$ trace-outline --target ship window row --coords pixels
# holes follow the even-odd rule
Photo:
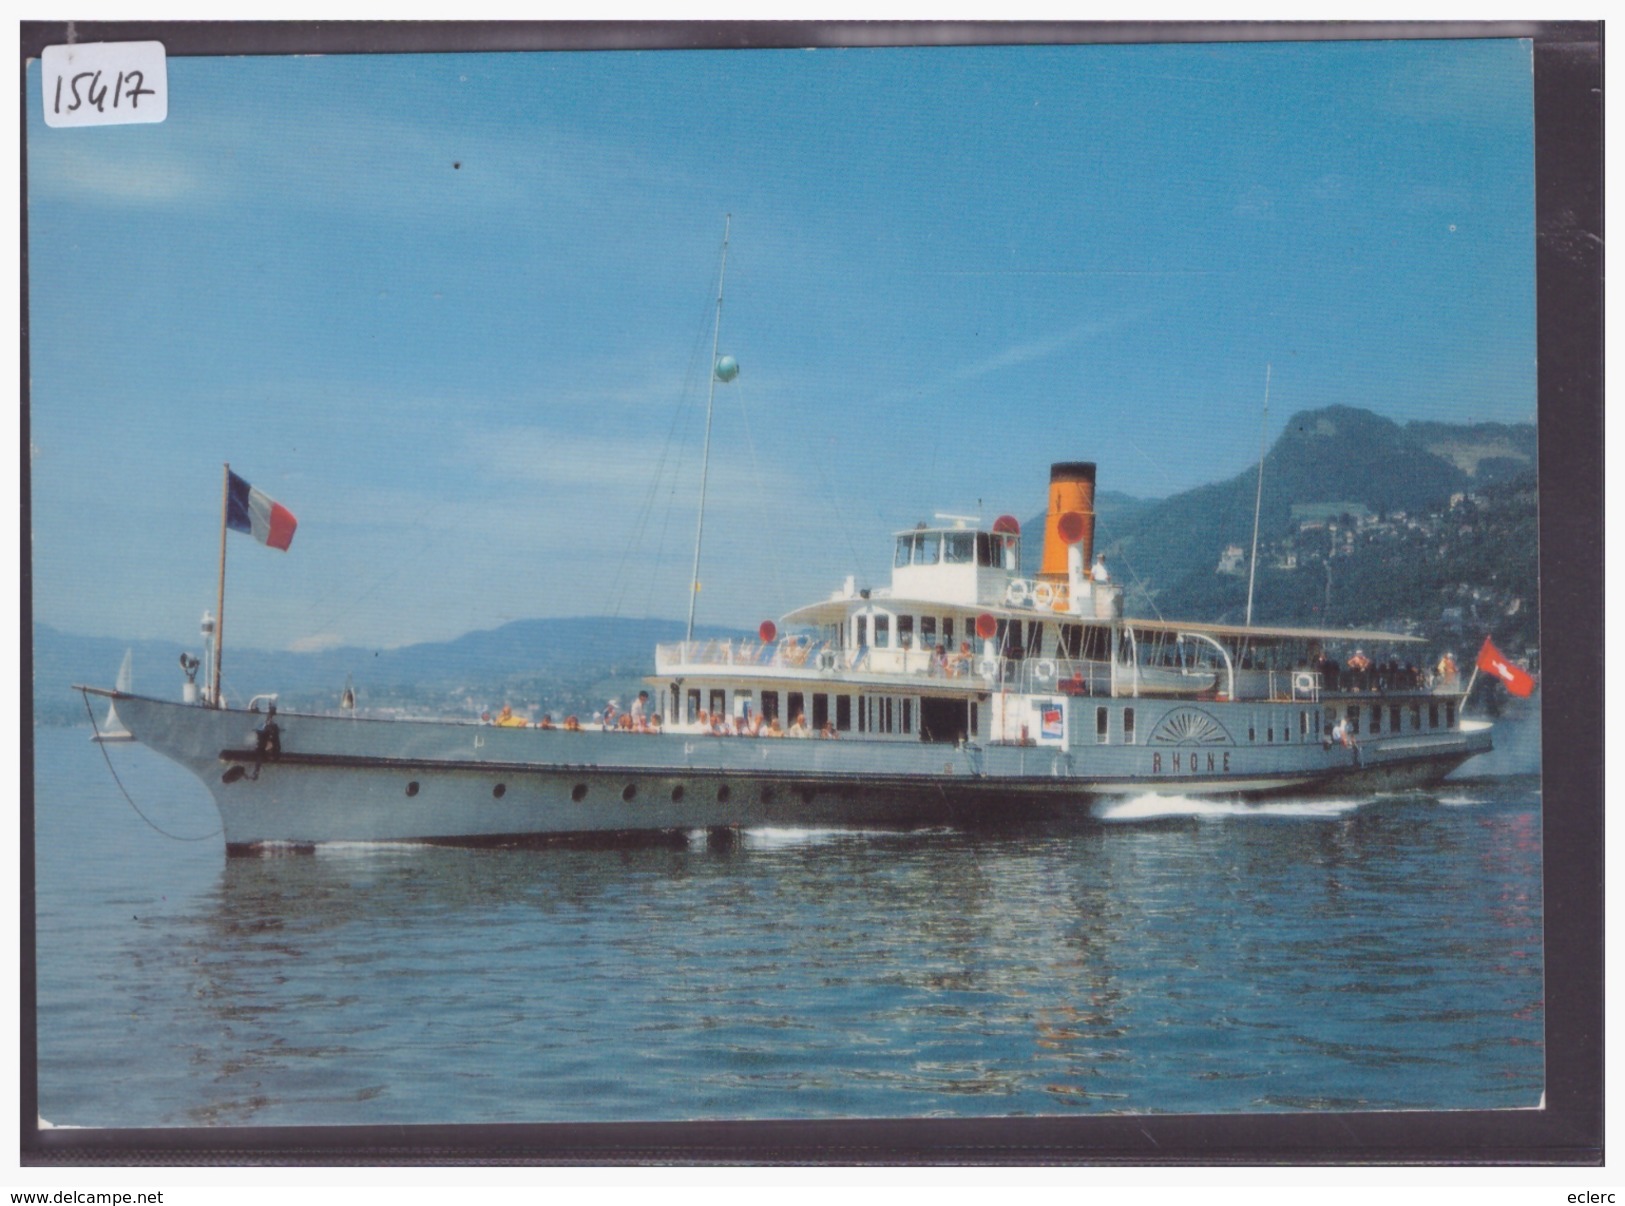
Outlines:
[[[1019,569],[1019,535],[954,530],[949,532],[921,531],[907,533],[897,538],[894,566],[950,564],[975,565],[987,568],[1001,568],[1013,571]]]
[[[741,717],[749,724],[759,713],[765,723],[778,718],[783,726],[792,723],[797,716],[804,716],[813,730],[821,730],[826,723],[832,723],[837,732],[850,732],[853,728],[853,696],[820,692],[763,690],[758,701],[755,691],[714,688],[702,695],[701,689],[691,688],[686,691],[683,719],[688,724],[699,723],[702,705],[708,716]]]
[[[1001,657],[1013,660],[1047,657],[1070,660],[1108,661],[1110,656],[1110,634],[1107,628],[1094,625],[998,620],[993,642]],[[949,654],[957,650],[956,641],[970,641],[975,628],[969,616],[895,614],[878,611],[855,616],[854,643],[859,649],[868,646],[885,649],[895,648],[933,650],[940,644]]]
[[[1120,744],[1137,744],[1135,707],[1127,706],[1121,709],[1118,730],[1116,736]],[[1096,740],[1098,744],[1110,744],[1112,740],[1111,722],[1112,710],[1104,706],[1096,706]]]

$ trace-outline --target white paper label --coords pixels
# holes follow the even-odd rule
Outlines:
[[[54,45],[45,48],[41,55],[44,115],[47,126],[59,127],[162,122],[167,118],[167,62],[163,43],[153,41]]]

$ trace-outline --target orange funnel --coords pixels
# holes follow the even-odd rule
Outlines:
[[[1082,553],[1084,566],[1088,566],[1092,559],[1095,515],[1094,504],[1096,465],[1091,462],[1052,463],[1044,546],[1039,578],[1059,582],[1067,581],[1067,543],[1061,532],[1061,517],[1071,511],[1083,515]]]

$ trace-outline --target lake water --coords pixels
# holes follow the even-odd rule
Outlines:
[[[1430,793],[1256,806],[1153,796],[1112,806],[1099,822],[982,833],[750,830],[736,848],[505,851],[342,846],[303,856],[226,860],[219,835],[191,842],[163,836],[130,809],[86,730],[36,730],[39,1112],[57,1126],[191,1126],[518,1122],[1535,1107],[1544,1088],[1540,790],[1535,776],[1455,783]],[[219,830],[212,803],[195,778],[138,746],[108,750],[129,795],[153,823],[183,838]]]

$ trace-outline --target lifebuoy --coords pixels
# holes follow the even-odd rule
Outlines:
[[[1040,659],[1034,665],[1034,673],[1036,680],[1042,683],[1049,683],[1054,681],[1057,669],[1055,661],[1048,659]]]
[[[990,678],[994,677],[997,671],[997,666],[993,658],[980,658],[976,663],[976,671],[979,676],[986,678]]]
[[[1055,599],[1055,588],[1050,582],[1038,582],[1033,588],[1032,593],[1033,603],[1039,607],[1049,607]]]
[[[1014,579],[1008,584],[1006,592],[1006,602],[1012,606],[1020,606],[1026,602],[1030,593],[1030,586],[1026,579]]]
[[[1308,672],[1299,672],[1294,675],[1293,684],[1295,691],[1306,693],[1313,693],[1316,685],[1316,679],[1314,675]]]

